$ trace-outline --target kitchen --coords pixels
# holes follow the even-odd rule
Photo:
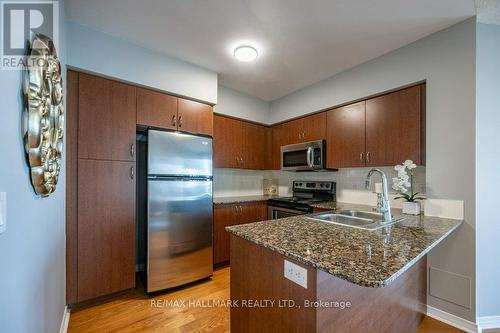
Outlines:
[[[56,120],[40,127],[59,126],[49,150],[30,148],[39,132],[29,126],[39,118],[31,116],[21,145],[19,114],[9,111],[2,129],[5,139],[1,153],[17,167],[5,167],[5,178],[0,184],[0,250],[11,255],[3,257],[1,265],[13,269],[3,276],[0,330],[5,332],[176,331],[252,332],[257,331],[307,332],[493,332],[500,327],[496,279],[498,267],[487,259],[500,254],[495,244],[496,224],[490,222],[498,210],[490,175],[495,169],[495,108],[498,65],[498,7],[493,0],[371,4],[320,1],[286,4],[282,1],[187,2],[120,2],[113,0],[86,3],[67,0],[56,2],[57,30],[53,44],[34,34],[60,62],[61,81],[56,77],[53,99]],[[35,112],[39,104],[17,100],[21,89],[29,99],[37,73],[31,69],[24,84],[18,70],[1,72],[7,109]],[[36,166],[38,153],[55,161]],[[28,245],[20,252],[15,244],[21,241]],[[34,317],[23,321],[21,315]]]

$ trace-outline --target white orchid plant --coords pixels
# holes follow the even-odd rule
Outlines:
[[[392,178],[393,182],[392,188],[400,195],[394,199],[404,199],[409,202],[415,202],[418,200],[425,200],[425,197],[419,196],[419,192],[414,192],[413,180],[414,172],[417,166],[412,160],[407,160],[400,165],[396,165],[394,168],[397,172],[399,176]]]

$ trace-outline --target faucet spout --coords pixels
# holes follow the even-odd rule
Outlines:
[[[392,222],[392,217],[389,198],[388,191],[388,185],[387,178],[384,172],[380,169],[371,169],[368,174],[365,181],[365,189],[369,190],[371,183],[371,179],[374,173],[380,174],[382,181],[383,192],[382,195],[383,196],[382,207],[380,208],[380,212],[383,213],[384,218],[384,222]]]

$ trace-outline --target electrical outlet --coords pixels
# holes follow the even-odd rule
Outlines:
[[[6,211],[6,193],[4,192],[0,192],[0,234],[6,231],[6,220],[7,216]]]
[[[307,289],[307,269],[306,269],[287,260],[284,260],[284,277],[303,287]]]

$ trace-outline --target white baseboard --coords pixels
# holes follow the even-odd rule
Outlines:
[[[484,317],[479,317],[477,318],[478,326],[478,332],[481,333],[483,329],[484,330],[496,329],[500,331],[500,316],[482,316]]]
[[[462,330],[471,333],[475,333],[479,331],[476,324],[467,320],[446,312],[430,306],[427,306],[427,316],[435,319]]]
[[[68,307],[69,306],[65,306],[62,319],[59,333],[67,333],[68,329],[69,322],[70,316],[70,311]]]

